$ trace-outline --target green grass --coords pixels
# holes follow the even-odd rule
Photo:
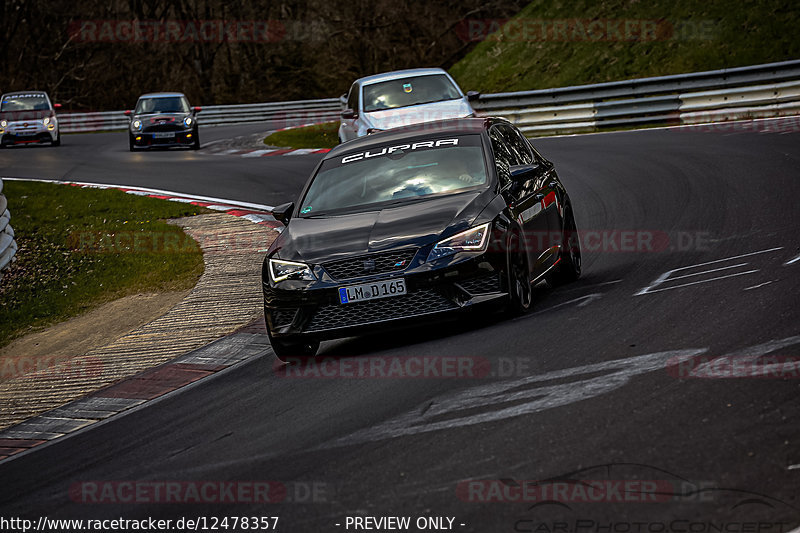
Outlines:
[[[127,194],[121,191],[84,188],[42,183],[5,181],[3,191],[7,198],[18,245],[17,260],[4,272],[0,287],[0,346],[5,345],[18,336],[83,313],[101,304],[129,294],[181,290],[193,287],[203,270],[202,252],[196,242],[178,227],[166,224],[165,219],[197,214],[208,211],[196,206]]]
[[[302,148],[334,148],[338,143],[338,132],[339,122],[337,121],[273,132],[263,140],[264,144],[271,146],[288,147],[297,149]]]
[[[558,87],[750,65],[800,58],[800,2],[766,0],[733,2],[726,0],[658,0],[642,2],[634,0],[574,0],[534,0],[515,17],[517,26],[506,26],[504,31],[480,43],[449,70],[463,89],[487,92],[503,92]],[[657,27],[656,38],[638,42],[625,41],[624,29],[620,31],[622,38],[594,41],[582,40],[574,19],[587,23],[592,20],[661,20]],[[542,40],[540,27],[530,21],[565,21],[573,21],[565,42],[557,42],[550,30]],[[528,37],[515,32],[521,20],[528,20]]]

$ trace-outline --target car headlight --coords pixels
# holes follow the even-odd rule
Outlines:
[[[48,117],[44,117],[43,121],[43,125],[48,125],[50,122],[50,118]]]
[[[4,128],[7,127],[7,121],[5,120],[0,120],[0,127]]]
[[[431,251],[428,256],[427,261],[431,261],[460,252],[476,252],[485,250],[488,243],[488,239],[490,223],[486,223],[479,226],[474,227],[438,242]]]
[[[273,282],[278,282],[289,279],[294,280],[303,280],[312,281],[316,279],[308,265],[304,263],[273,259],[269,259],[269,268],[270,276]]]
[[[140,130],[142,126],[142,125],[141,121],[137,119],[138,120],[133,120],[131,124],[131,129],[136,130]]]
[[[184,118],[184,121],[183,121],[186,127],[190,127],[192,125],[193,121],[192,117],[188,116]]]

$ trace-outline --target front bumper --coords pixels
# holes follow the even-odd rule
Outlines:
[[[276,284],[266,275],[262,280],[267,328],[273,337],[299,336],[316,339],[329,339],[385,330],[420,322],[428,323],[471,308],[475,305],[508,298],[504,257],[499,254],[484,253],[477,255],[464,253],[453,256],[447,264],[439,267],[426,263],[412,263],[410,268],[399,272],[339,280],[332,277],[324,267],[315,265],[314,270],[318,280],[314,282],[286,281]],[[339,288],[375,281],[392,280],[401,277],[406,280],[407,294],[399,296],[346,304],[339,303]]]
[[[22,144],[43,143],[52,143],[58,138],[58,128],[55,124],[52,130],[39,122],[36,123],[28,123],[28,127],[20,123],[9,123],[6,128],[0,128],[0,142],[4,145]]]
[[[192,129],[184,130],[170,132],[130,132],[131,140],[134,146],[139,147],[159,147],[182,146],[190,146],[195,142],[196,132]]]

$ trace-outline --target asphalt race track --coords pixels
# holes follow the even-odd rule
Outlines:
[[[800,134],[656,129],[644,131],[543,139],[534,143],[555,164],[574,202],[578,227],[584,232],[584,275],[577,283],[553,289],[537,288],[534,312],[517,320],[483,312],[453,324],[324,343],[319,356],[342,365],[385,360],[468,358],[485,371],[465,377],[348,378],[275,374],[270,353],[128,414],[0,465],[0,506],[5,516],[79,518],[279,516],[278,532],[355,531],[355,516],[450,517],[453,530],[480,532],[528,531],[631,532],[791,531],[800,524],[800,365],[791,359],[800,357]],[[274,205],[292,198],[320,156],[247,158],[178,152],[128,153],[124,134],[65,135],[63,147],[0,150],[0,175],[68,179],[143,186]],[[75,496],[76,485],[114,481],[268,481],[285,491],[270,503],[147,503],[92,503]],[[258,131],[249,127],[202,130],[203,141]],[[682,372],[713,360],[702,378]],[[731,377],[732,359],[743,362],[745,376]],[[756,373],[779,366],[789,373]],[[591,483],[608,490],[584,491]]]

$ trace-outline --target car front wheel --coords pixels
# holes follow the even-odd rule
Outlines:
[[[517,233],[510,238],[508,248],[509,252],[508,259],[508,269],[509,301],[507,309],[513,315],[519,315],[527,313],[532,306],[533,292],[530,280],[530,270],[528,264],[527,252],[523,246],[523,242]]]

